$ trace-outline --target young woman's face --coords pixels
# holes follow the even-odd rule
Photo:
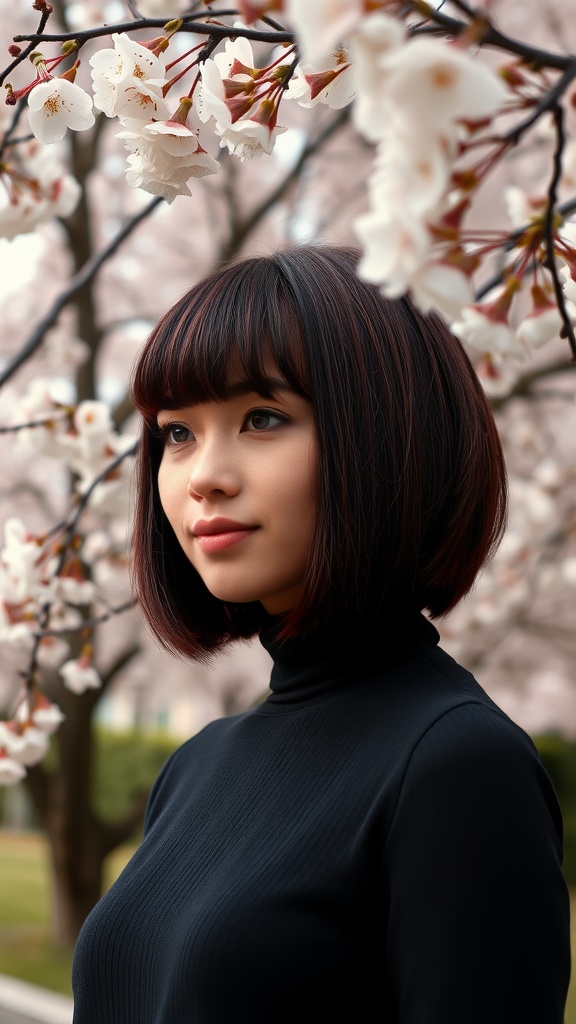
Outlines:
[[[316,515],[316,451],[313,412],[309,402],[288,388],[277,372],[270,373],[279,384],[273,398],[264,398],[253,390],[253,386],[235,374],[226,400],[158,412],[158,424],[164,436],[164,450],[158,477],[161,504],[183,550],[213,596],[228,602],[260,602],[271,615],[292,609],[302,595]]]

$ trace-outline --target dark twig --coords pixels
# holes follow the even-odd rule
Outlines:
[[[143,18],[137,20],[93,28],[76,32],[24,34],[13,36],[15,42],[32,40],[32,49],[39,44],[47,42],[63,42],[69,40],[77,42],[79,48],[91,39],[118,33],[147,29],[162,29],[166,23],[166,19],[150,18]],[[196,18],[205,17],[205,13],[200,15],[193,15],[182,18],[182,26],[178,31],[213,36],[219,39],[242,36],[247,39],[275,44],[295,41],[294,33],[286,30],[280,31],[262,31],[242,26],[240,27],[196,20]],[[237,15],[237,10],[233,10],[218,12],[220,16]],[[19,56],[16,62],[21,61]]]
[[[35,40],[42,35],[45,26],[51,13],[46,11],[41,14],[37,31],[35,35],[27,37],[31,40],[30,45],[24,49],[0,75],[0,86],[11,73],[22,61],[26,59],[35,48],[36,44]]]
[[[564,121],[564,113],[560,104],[556,103],[552,111],[555,125],[557,142],[554,154],[552,176],[548,192],[548,201],[545,219],[545,233],[547,258],[545,264],[551,275],[558,309],[563,322],[562,336],[567,337],[572,354],[572,361],[576,361],[576,337],[571,319],[567,311],[564,292],[559,278],[554,251],[554,245],[556,205],[557,190],[562,171],[562,156],[565,144]]]
[[[574,61],[574,56],[557,54],[535,47],[502,33],[489,22],[483,13],[482,18],[486,26],[477,41],[479,46],[488,46],[503,50],[519,57],[527,64],[539,67],[547,67],[563,70],[569,67]],[[424,3],[418,3],[414,5],[417,12],[421,14],[425,13],[429,20],[443,29],[449,34],[457,37],[470,27],[468,23],[445,14],[439,9],[430,6]]]
[[[133,599],[115,607],[111,607],[101,614],[82,621],[80,629],[92,629],[116,616],[136,607],[137,601]],[[36,638],[40,638],[54,636],[61,636],[68,635],[73,631],[69,626],[65,628],[55,629],[44,629],[36,633],[31,634]]]
[[[481,286],[475,294],[475,302],[479,302],[483,298],[494,288],[502,283],[504,275],[500,270]],[[500,247],[502,252],[508,252],[514,248],[525,233],[529,229],[530,225],[526,224],[510,233]],[[556,212],[565,218],[576,211],[576,196],[557,207]],[[529,264],[526,269],[526,273],[531,273],[533,269],[533,264]]]
[[[557,82],[545,95],[527,118],[501,137],[502,141],[516,146],[522,136],[546,111],[550,111],[554,116],[554,111],[559,99],[563,96],[568,86],[576,76],[576,59],[572,58],[571,62]]]

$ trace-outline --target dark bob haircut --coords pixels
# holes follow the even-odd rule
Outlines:
[[[230,640],[255,635],[267,617],[260,603],[230,604],[213,597],[184,555],[160,505],[157,478],[163,449],[156,427],[157,411],[225,398],[230,367],[240,365],[256,391],[269,398],[273,390],[264,370],[271,358],[292,389],[312,402],[318,449],[317,519],[303,599],[284,619],[284,636],[300,636],[345,611],[370,619],[402,606],[428,611],[433,619],[445,614],[470,590],[478,573],[501,539],[506,520],[507,486],[502,450],[491,409],[466,352],[438,315],[423,315],[408,298],[384,299],[378,288],[359,280],[356,270],[360,254],[356,249],[320,245],[288,248],[269,256],[248,258],[218,270],[192,288],[167,312],[151,334],[134,368],[133,398],[144,419],[138,457],[133,576],[135,591],[152,631],[165,648],[202,661]]]

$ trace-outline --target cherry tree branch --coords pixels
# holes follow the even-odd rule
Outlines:
[[[530,45],[503,33],[492,24],[484,13],[478,14],[464,4],[455,4],[472,20],[467,22],[447,15],[441,10],[418,0],[412,6],[414,11],[425,16],[432,25],[450,35],[459,36],[474,22],[485,26],[478,35],[478,45],[493,47],[518,56],[526,63],[535,66],[566,70],[574,61],[574,56],[559,54]],[[129,22],[123,22],[74,32],[46,33],[40,30],[33,34],[20,34],[13,37],[16,43],[29,41],[28,53],[40,43],[75,41],[80,49],[89,40],[117,33],[147,29],[163,29],[167,22],[165,18],[137,18]],[[265,42],[274,45],[282,43],[294,43],[296,39],[294,32],[277,28],[271,31],[264,31],[244,26],[219,24],[215,22],[198,20],[205,17],[205,13],[185,15],[181,19],[181,32],[209,35],[218,40],[240,36],[249,40]],[[238,10],[234,8],[216,12],[219,18],[239,16]],[[11,66],[10,71],[23,59],[21,54]],[[413,34],[418,34],[428,29],[413,28]],[[0,75],[0,85],[6,76]]]
[[[553,112],[557,141],[553,158],[553,170],[548,195],[548,201],[545,219],[546,259],[546,265],[551,274],[556,302],[563,324],[561,332],[562,338],[567,336],[572,354],[572,362],[576,361],[576,338],[573,325],[567,310],[565,296],[559,276],[554,251],[554,225],[558,184],[562,173],[562,156],[565,144],[564,123],[564,113],[560,104],[556,102]]]
[[[62,311],[71,301],[77,292],[93,279],[107,260],[111,257],[141,222],[147,218],[159,204],[164,201],[162,197],[156,196],[146,206],[127,222],[107,246],[93,256],[70,281],[68,285],[58,296],[47,314],[37,325],[30,336],[19,351],[0,374],[0,386],[1,388],[40,346],[48,330],[53,327]]]
[[[20,34],[13,37],[15,43],[32,40],[29,52],[39,44],[47,42],[64,42],[70,40],[77,42],[79,48],[92,39],[117,33],[147,29],[163,29],[167,22],[166,18],[142,18],[135,20],[73,32]],[[278,30],[264,31],[242,26],[234,26],[196,20],[205,16],[205,12],[201,14],[181,17],[182,24],[179,30],[181,32],[212,36],[218,40],[240,36],[249,40],[265,42],[274,45],[285,42],[295,43],[295,34],[287,30]],[[239,16],[236,9],[218,12],[219,16]],[[19,56],[15,63],[21,61]],[[0,76],[0,84],[4,79]]]
[[[508,252],[514,248],[530,226],[528,223],[510,232],[499,248],[503,253]],[[475,302],[478,302],[486,296],[492,289],[501,284],[504,278],[503,272],[499,271],[488,279],[475,293]],[[576,197],[571,198],[556,208],[556,213],[560,214],[563,218],[570,216],[576,209]],[[532,266],[531,264],[526,267],[526,274],[532,273]]]
[[[106,611],[99,615],[82,621],[81,630],[87,629],[91,629],[125,612],[133,609],[137,604],[136,599],[127,601],[120,605],[108,608]],[[35,638],[54,637],[70,635],[72,631],[69,626],[58,629],[43,629],[31,635]]]
[[[35,41],[36,37],[41,36],[50,15],[50,11],[44,11],[41,15],[37,31],[35,35],[30,37],[31,41],[29,46],[24,49],[21,53],[17,55],[13,61],[0,76],[0,83],[1,85],[4,81],[19,64],[28,57],[31,52],[35,49]]]
[[[574,55],[564,55],[555,53],[535,47],[507,35],[498,30],[489,20],[483,11],[481,15],[474,15],[477,23],[482,22],[485,26],[479,35],[477,42],[480,47],[487,46],[502,50],[520,57],[525,63],[539,67],[553,68],[563,70],[569,67],[574,61]],[[433,7],[424,2],[415,2],[414,7],[419,13],[425,14],[431,23],[443,29],[449,34],[457,37],[470,27],[470,24],[445,14],[442,10]]]
[[[528,117],[502,137],[502,141],[516,145],[527,131],[545,112],[549,111],[554,115],[555,107],[567,88],[576,76],[576,58],[572,58],[570,63],[566,68],[563,74],[555,84],[544,96]]]

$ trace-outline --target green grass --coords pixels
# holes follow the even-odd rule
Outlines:
[[[71,995],[70,976],[73,950],[55,947],[51,940],[49,928],[50,912],[50,878],[45,844],[41,836],[0,833],[0,972],[66,994]],[[112,884],[133,851],[127,847],[118,850],[110,857],[106,867],[106,886]]]
[[[56,949],[50,940],[48,923],[50,914],[49,899],[49,874],[45,844],[41,836],[0,833],[0,972],[69,995],[72,951]],[[110,885],[118,875],[132,852],[128,846],[113,854],[107,863],[106,885]],[[576,977],[572,978],[564,1024],[576,1024]],[[576,955],[576,889],[572,893],[572,948]]]

